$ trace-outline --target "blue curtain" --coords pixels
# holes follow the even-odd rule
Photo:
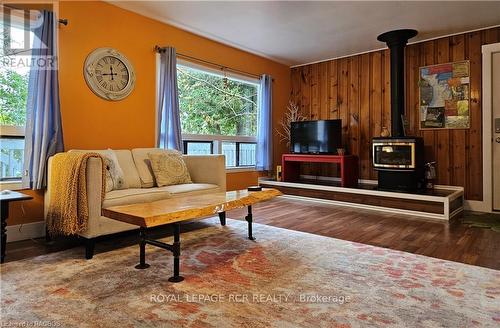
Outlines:
[[[182,152],[182,143],[180,117],[178,94],[177,79],[176,54],[175,48],[168,47],[160,51],[160,63],[158,99],[157,135],[157,147],[163,148],[176,149]]]
[[[268,75],[262,75],[260,82],[260,96],[258,122],[256,160],[256,168],[259,170],[272,170],[273,155],[272,148],[272,77]]]
[[[60,108],[57,62],[56,27],[56,19],[53,12],[42,11],[41,20],[41,25],[33,31],[35,36],[32,49],[33,64],[30,70],[29,78],[26,117],[24,159],[22,184],[24,188],[41,189],[46,186],[46,172],[48,158],[56,153],[64,150]]]

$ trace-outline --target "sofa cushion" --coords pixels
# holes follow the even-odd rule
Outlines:
[[[141,188],[141,182],[138,171],[135,165],[134,158],[133,160],[131,151],[126,149],[120,150],[112,150],[116,155],[119,164],[124,174],[124,179],[129,188]],[[72,151],[76,151],[95,152],[102,155],[106,154],[107,150],[69,150]]]
[[[193,183],[189,183],[187,184],[183,184],[173,185],[157,188],[165,191],[171,194],[172,197],[192,195],[196,194],[211,193],[220,191],[219,187],[215,184]]]
[[[133,189],[114,190],[106,193],[105,198],[103,202],[102,208],[106,208],[114,206],[127,205],[137,203],[153,202],[154,201],[170,198],[171,194],[167,191],[160,188],[131,188]]]
[[[132,150],[132,156],[140,178],[142,188],[150,188],[155,186],[155,181],[153,172],[151,166],[150,160],[148,154],[151,153],[165,153],[178,152],[175,150],[168,150],[156,148],[137,148]]]
[[[141,182],[138,171],[136,167],[130,150],[124,149],[126,150],[114,150],[120,166],[123,171],[124,175],[125,181],[128,185],[129,188],[141,188]]]
[[[159,187],[172,185],[192,183],[187,167],[180,152],[176,153],[149,153],[148,155],[157,185]]]
[[[158,187],[150,188],[137,188],[111,191],[106,194],[102,207],[106,208],[114,206],[127,205],[137,203],[151,202],[176,197],[199,194],[216,192],[220,191],[219,187],[215,184],[193,183],[188,184],[183,184],[167,186],[159,188]]]

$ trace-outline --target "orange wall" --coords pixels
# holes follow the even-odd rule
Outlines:
[[[228,191],[233,190],[244,189],[249,186],[256,185],[258,181],[259,173],[260,172],[255,171],[251,172],[242,172],[228,173],[227,176],[226,186]]]
[[[286,66],[195,35],[173,27],[102,2],[61,2],[60,7],[60,16],[69,20],[69,25],[60,27],[60,83],[63,129],[66,148],[129,148],[154,146],[155,112],[155,84],[156,74],[154,45],[173,45],[177,52],[255,74],[267,73],[274,77],[273,107],[279,112],[286,105],[290,84],[290,69]],[[113,47],[122,52],[132,63],[136,72],[136,86],[130,96],[121,101],[113,102],[99,98],[87,87],[82,73],[84,60],[90,52],[99,47]]]
[[[60,2],[59,7],[60,17],[68,19],[69,24],[59,28],[59,78],[62,119],[65,149],[77,148],[86,149],[152,147],[155,139],[155,53],[152,48],[156,45],[172,45],[180,53],[258,75],[265,73],[273,76],[273,117],[280,119],[287,104],[290,87],[290,69],[285,65],[218,43],[103,2]],[[136,85],[132,93],[122,101],[113,102],[104,100],[98,97],[87,87],[83,75],[83,63],[90,52],[99,47],[113,47],[122,52],[133,64],[136,74]],[[227,178],[228,189],[244,188],[257,182],[257,173],[230,173]],[[19,224],[33,219],[13,210],[9,224]],[[275,149],[275,164],[279,159],[282,149]],[[32,213],[40,218],[43,212],[40,208]],[[273,143],[278,145],[278,139],[274,136]],[[42,206],[39,201],[34,204],[29,206]]]
[[[7,221],[8,225],[12,225],[25,224],[39,221],[43,217],[43,213],[44,199],[42,191],[24,190],[23,189],[23,193],[33,197],[33,200],[25,201],[13,202],[9,204],[9,217]]]

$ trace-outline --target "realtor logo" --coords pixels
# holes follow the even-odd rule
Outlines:
[[[0,69],[39,69],[43,70],[52,69],[57,69],[57,58],[54,45],[57,38],[57,27],[55,21],[44,22],[48,19],[55,20],[50,16],[44,15],[42,10],[34,9],[35,4],[9,3],[4,3],[0,6],[1,10],[0,30],[1,34],[0,47]],[[35,8],[42,8],[45,10],[52,11],[53,4],[43,4],[37,3]],[[47,33],[53,33],[49,36]]]

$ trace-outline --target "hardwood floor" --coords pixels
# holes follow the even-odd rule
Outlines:
[[[284,199],[283,198],[253,206],[254,222],[341,239],[443,259],[496,269],[500,269],[500,233],[488,229],[474,228],[461,224],[459,219],[449,223],[397,214],[339,206],[315,202]],[[236,210],[228,214],[229,218],[243,217],[245,210]]]
[[[280,198],[253,206],[254,222],[346,240],[459,262],[500,270],[500,234],[489,229],[473,228],[461,224],[459,220],[450,223],[446,222],[432,221],[410,216],[339,206],[316,202]],[[81,239],[60,239],[47,244],[44,239],[8,243],[6,261],[13,261],[74,247],[82,247],[82,259],[84,252]],[[106,238],[96,243],[96,253],[100,253],[121,247],[137,244],[137,232],[128,232]],[[234,219],[243,219],[247,209],[229,211],[226,217]],[[183,232],[206,226],[201,220],[183,225]],[[171,234],[170,227],[154,229],[149,235],[157,237]]]

